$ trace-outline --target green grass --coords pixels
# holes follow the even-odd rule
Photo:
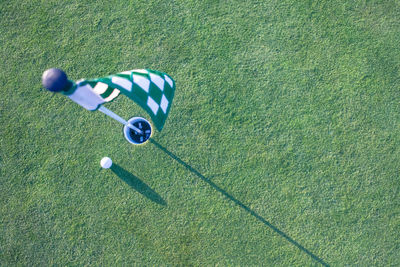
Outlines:
[[[0,125],[0,266],[29,265],[224,265],[306,266],[324,264],[335,266],[400,266],[400,240],[400,62],[400,5],[397,1],[47,1],[0,1]],[[132,146],[123,139],[121,126],[99,112],[88,112],[61,95],[53,95],[41,88],[41,73],[49,67],[61,67],[73,79],[98,77],[135,68],[149,68],[167,72],[177,83],[175,100],[164,130],[153,135],[155,142],[142,146]],[[106,106],[126,118],[136,115],[147,116],[140,108],[124,97]],[[118,166],[117,170],[101,170],[99,164],[102,156],[110,156]]]

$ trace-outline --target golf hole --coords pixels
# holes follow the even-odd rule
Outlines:
[[[129,124],[134,126],[141,130],[143,134],[140,134],[133,130],[127,126],[124,126],[124,130],[123,128],[125,138],[132,144],[138,145],[141,144],[145,143],[151,136],[152,132],[152,128],[150,122],[145,119],[141,117],[134,117],[128,120]]]

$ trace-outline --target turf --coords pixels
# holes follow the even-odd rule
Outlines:
[[[399,194],[400,152],[400,5],[397,1],[61,1],[0,1],[0,119],[1,123],[0,168],[0,266],[29,265],[229,265],[302,266],[319,265],[400,266],[400,198]],[[89,112],[60,95],[54,95],[41,88],[41,73],[50,66],[64,69],[71,79],[92,78],[136,68],[149,68],[166,72],[176,80],[177,88],[172,110],[163,131],[155,133],[151,142],[143,146],[132,146],[123,139],[121,126],[99,112]],[[106,106],[126,118],[138,115],[148,117],[138,106],[121,97]],[[100,170],[99,161],[104,156],[110,156],[116,164],[112,170]]]

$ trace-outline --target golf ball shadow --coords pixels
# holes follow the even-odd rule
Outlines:
[[[129,118],[128,123],[136,127],[142,131],[142,133],[139,133],[130,128],[126,126],[124,126],[124,135],[128,142],[129,142],[136,145],[142,144],[149,140],[151,136],[152,132],[152,128],[150,123],[146,119],[139,117],[134,117],[130,119]]]

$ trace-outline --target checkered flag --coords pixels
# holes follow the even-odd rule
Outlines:
[[[121,93],[130,98],[149,113],[157,129],[161,131],[164,125],[171,107],[175,89],[175,83],[171,77],[164,73],[157,71],[145,69],[139,69],[137,70],[127,71],[101,78],[79,81],[72,89],[65,92],[68,97],[77,103],[89,110],[96,110],[104,103],[112,101]]]

